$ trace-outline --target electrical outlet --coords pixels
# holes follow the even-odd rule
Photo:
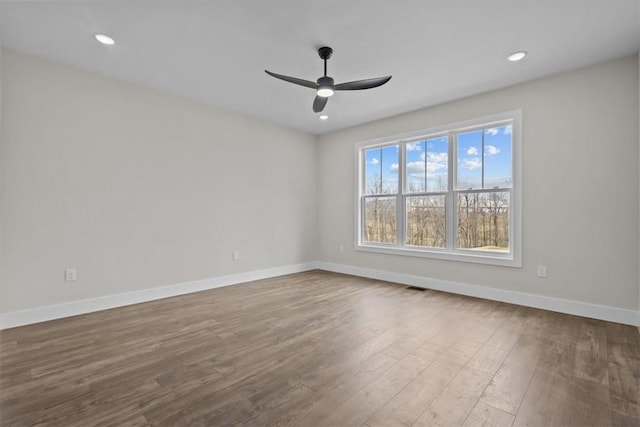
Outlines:
[[[76,281],[77,279],[77,271],[75,268],[65,269],[65,281],[67,282]]]
[[[233,253],[233,260],[236,261],[240,259],[240,251],[238,250],[234,250]]]
[[[339,250],[342,254],[344,251],[344,246],[342,245],[339,246]]]
[[[538,265],[537,268],[537,276],[540,278],[546,278],[547,276],[547,267],[544,265]]]

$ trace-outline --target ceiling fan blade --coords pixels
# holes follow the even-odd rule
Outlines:
[[[316,96],[313,103],[313,111],[317,113],[321,112],[325,107],[327,103],[328,99],[328,97],[324,97]]]
[[[317,89],[319,85],[315,82],[288,76],[275,73],[265,70],[266,73],[271,76],[288,82],[307,87],[314,89]]]
[[[384,76],[386,77],[381,77],[349,82],[339,84],[335,85],[334,90],[360,90],[374,88],[383,85],[389,81],[392,76]]]

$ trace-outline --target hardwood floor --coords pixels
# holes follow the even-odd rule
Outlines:
[[[0,421],[1,425],[99,426],[214,426],[229,425],[366,426],[478,426],[640,425],[640,334],[633,327],[428,290],[421,291],[394,284],[320,271],[312,271],[2,331],[0,337]]]

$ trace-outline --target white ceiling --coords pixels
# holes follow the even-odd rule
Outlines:
[[[468,0],[306,1],[281,0],[147,1],[0,1],[0,44],[5,47],[195,99],[220,108],[263,119],[312,134],[320,134],[552,74],[633,54],[640,49],[640,0],[472,1]],[[340,82],[393,74],[392,81],[381,87],[365,91],[336,92],[325,110],[330,119],[323,123],[311,109],[315,91],[268,77],[264,69],[313,81],[322,75],[322,63],[315,50],[325,44],[335,51],[328,64],[328,74]],[[100,45],[91,37],[96,33],[110,34],[118,43],[111,47]],[[529,51],[529,56],[518,64],[505,61],[507,54],[520,49]]]

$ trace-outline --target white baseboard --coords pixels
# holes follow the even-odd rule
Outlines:
[[[301,264],[279,267],[205,279],[178,284],[59,304],[12,312],[0,313],[0,330],[20,326],[134,304],[211,289],[247,282],[317,269],[388,281],[403,284],[509,303],[630,325],[640,327],[640,312],[636,311],[513,291],[397,273],[354,266],[322,262],[312,262]]]
[[[442,280],[347,265],[322,262],[317,262],[318,269],[376,279],[425,288],[476,297],[569,314],[635,326],[640,326],[640,312],[636,311],[575,301],[482,286]]]
[[[0,313],[0,330],[20,326],[103,310],[175,296],[211,289],[252,281],[311,270],[317,268],[316,262],[278,267],[204,279],[200,280],[124,293],[46,306],[14,312]]]

